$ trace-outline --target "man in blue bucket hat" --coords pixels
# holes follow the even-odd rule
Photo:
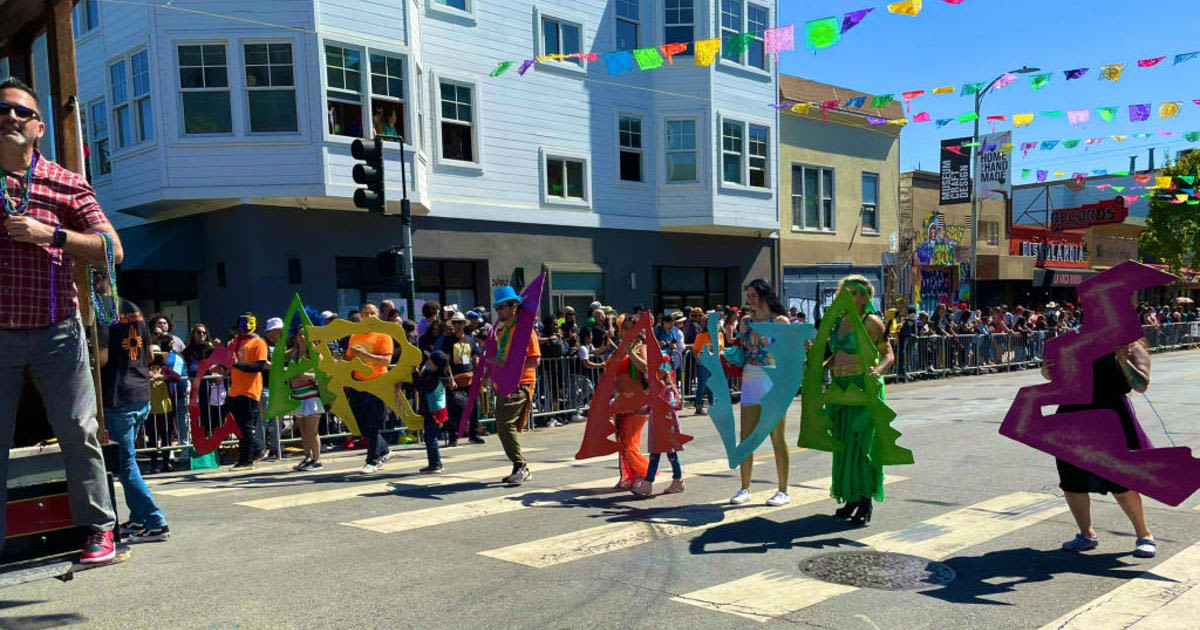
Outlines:
[[[528,342],[511,338],[512,330],[516,328],[522,300],[511,286],[503,286],[494,290],[493,309],[498,313],[495,333],[498,345],[498,362],[505,361],[510,350],[525,347],[525,358],[517,390],[505,397],[497,400],[495,418],[498,436],[506,454],[513,464],[513,472],[501,481],[512,485],[518,485],[530,479],[531,475],[521,451],[519,432],[524,429],[529,420],[536,381],[536,373],[541,354],[536,332],[532,332]]]

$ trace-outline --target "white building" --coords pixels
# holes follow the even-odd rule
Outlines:
[[[661,69],[609,76],[602,53],[775,27],[776,0],[230,0],[177,1],[169,7],[82,1],[76,11],[80,98],[86,107],[91,173],[102,203],[123,229],[127,252],[122,289],[150,310],[174,307],[176,315],[211,319],[218,331],[242,309],[277,314],[295,291],[316,307],[349,309],[363,298],[398,294],[398,286],[378,275],[374,254],[399,244],[399,219],[370,215],[352,206],[350,142],[383,123],[385,135],[404,138],[386,143],[389,211],[398,211],[402,180],[412,201],[418,297],[469,306],[488,302],[491,288],[519,267],[527,278],[549,269],[550,308],[600,299],[614,304],[709,305],[737,300],[746,277],[777,275],[776,119],[777,71],[758,37],[742,55],[697,68],[689,51]],[[543,61],[524,73],[487,76],[497,63],[553,53],[600,52],[598,60]]]

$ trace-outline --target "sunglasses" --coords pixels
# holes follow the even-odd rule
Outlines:
[[[40,119],[40,114],[36,111],[30,108],[23,106],[5,102],[0,102],[0,117],[5,117],[14,111],[18,120],[26,121],[32,119]]]

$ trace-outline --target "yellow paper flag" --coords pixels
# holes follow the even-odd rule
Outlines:
[[[1013,143],[1005,143],[1001,145],[1000,150],[1001,154],[1010,154],[1013,148]]]
[[[1015,128],[1017,128],[1031,124],[1036,116],[1030,112],[1025,114],[1015,114],[1011,117]]]
[[[1170,189],[1172,185],[1172,176],[1159,176],[1155,178],[1156,182],[1155,188],[1162,189]]]
[[[1115,141],[1122,142],[1126,140],[1127,136],[1123,135],[1113,135],[1111,136]]]
[[[791,106],[790,111],[793,113],[800,115],[805,115],[809,114],[812,105],[805,103],[798,103]]]
[[[706,67],[712,65],[715,61],[720,51],[721,43],[720,37],[695,42],[695,64],[700,67]]]
[[[1179,114],[1181,107],[1181,102],[1164,102],[1160,104],[1159,113],[1159,118],[1162,119],[1174,117]]]
[[[1177,194],[1176,197],[1177,201],[1182,203],[1183,202],[1187,201],[1189,199],[1189,195],[1187,194]]]
[[[935,94],[951,94],[955,92],[955,86],[948,86],[944,87],[935,88],[931,91]]]
[[[906,15],[912,16],[916,16],[921,12],[922,6],[922,0],[906,0],[887,5],[888,12]]]
[[[892,119],[888,121],[891,124],[902,125],[906,125],[909,121],[905,118],[900,118],[896,119]]]
[[[1055,174],[1054,175],[1059,178],[1063,177],[1066,173],[1062,171],[1057,171],[1053,173]]]

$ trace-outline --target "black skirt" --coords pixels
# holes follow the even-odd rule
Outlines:
[[[1076,466],[1061,459],[1056,459],[1060,482],[1060,487],[1063,491],[1076,493],[1121,494],[1129,491],[1129,489]],[[1129,448],[1134,451],[1142,448],[1134,420],[1130,412],[1128,400],[1123,396],[1118,399],[1106,404],[1060,406],[1057,413],[1065,413],[1096,409],[1112,410],[1117,413]]]

